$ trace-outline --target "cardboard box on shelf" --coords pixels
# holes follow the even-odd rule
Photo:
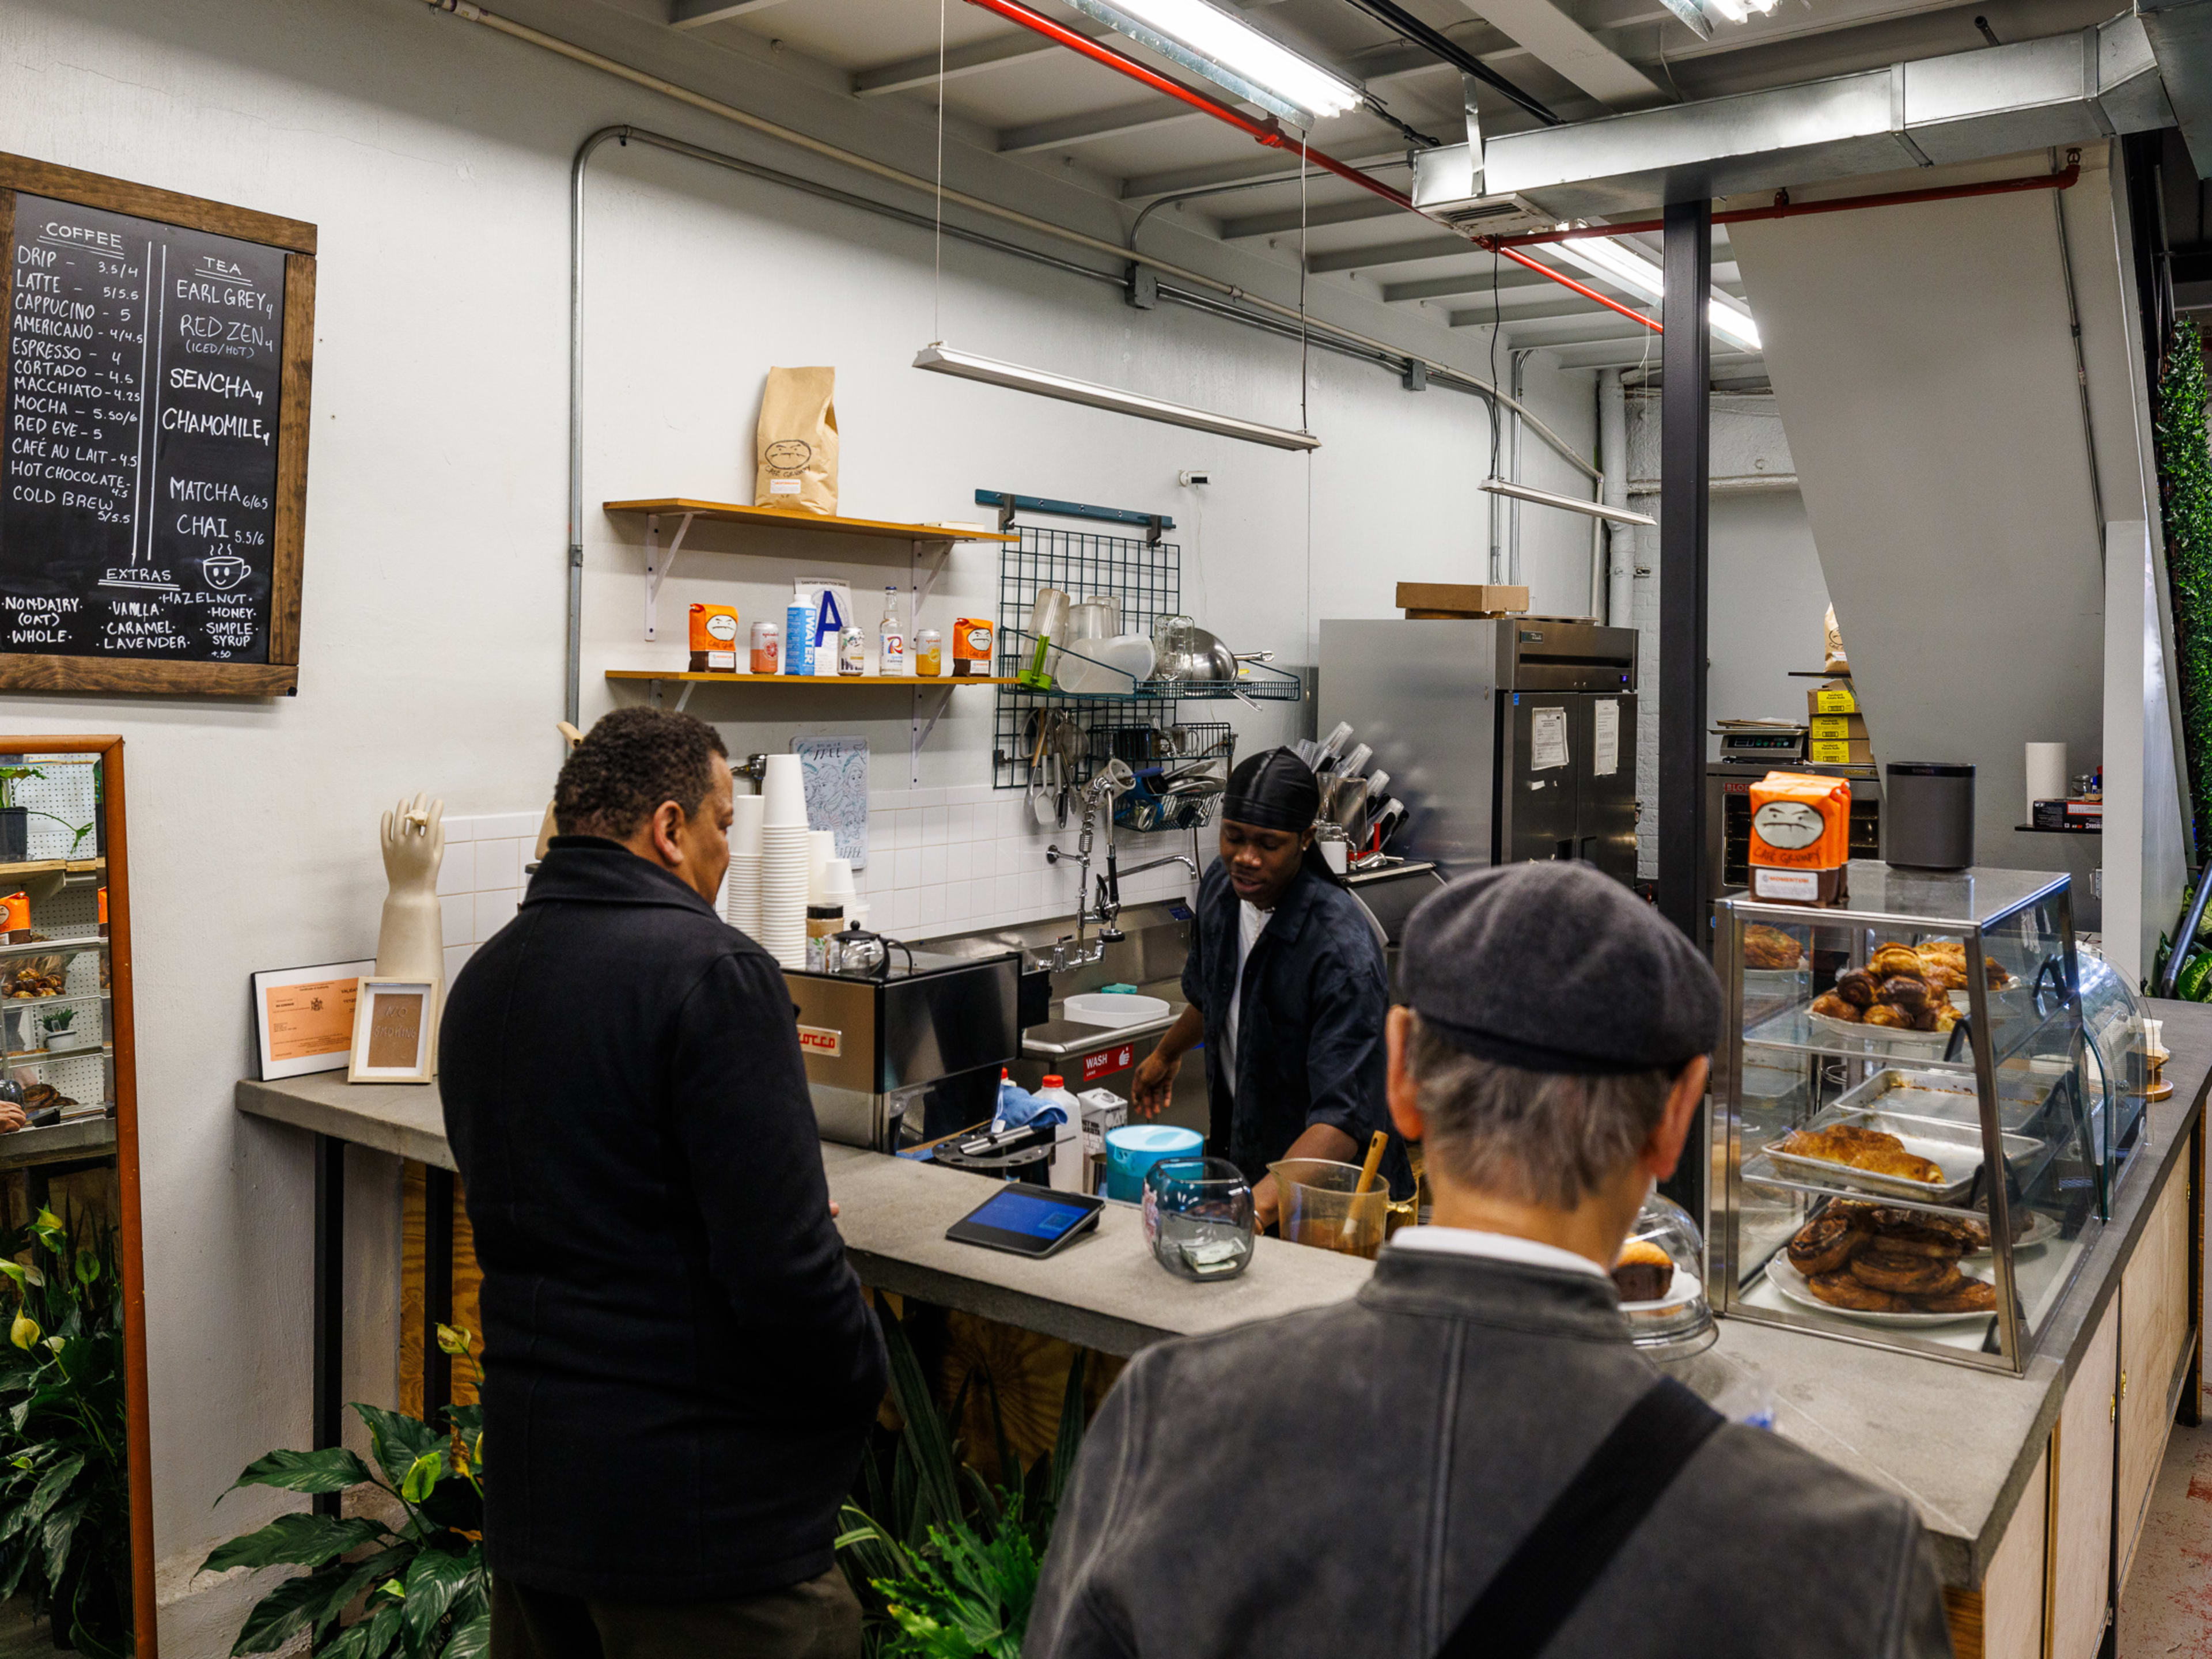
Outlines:
[[[1863,738],[1840,741],[1832,740],[1814,740],[1808,743],[1808,760],[1814,763],[1827,765],[1871,764],[1874,759],[1870,742]]]
[[[1452,617],[1490,616],[1525,612],[1529,605],[1529,589],[1526,585],[1401,582],[1396,585],[1395,603],[1411,617]]]
[[[1813,716],[1853,714],[1859,712],[1851,684],[1847,680],[1826,683],[1808,691],[1808,714]]]
[[[1809,738],[1814,741],[1844,742],[1867,740],[1868,735],[1863,714],[1816,714],[1809,718]]]

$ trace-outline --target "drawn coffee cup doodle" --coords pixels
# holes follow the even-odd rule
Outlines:
[[[204,575],[210,586],[217,591],[229,590],[245,579],[250,568],[246,561],[239,556],[226,553],[210,556],[203,561]]]

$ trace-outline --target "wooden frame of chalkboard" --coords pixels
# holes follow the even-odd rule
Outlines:
[[[0,385],[8,441],[0,450],[0,691],[270,696],[297,690],[317,232],[314,225],[0,152]],[[25,206],[48,215],[25,232]]]

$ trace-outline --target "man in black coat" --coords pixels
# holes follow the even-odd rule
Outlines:
[[[732,784],[723,742],[692,717],[637,707],[606,715],[570,755],[556,790],[556,835],[514,920],[477,950],[453,986],[440,1038],[444,1108],[483,1276],[487,1551],[494,1582],[492,1651],[498,1659],[660,1659],[661,1656],[851,1659],[860,1652],[859,1608],[833,1558],[836,1522],[888,1376],[884,1346],[834,1226],[790,998],[775,961],[716,915],[711,902],[727,866]]]

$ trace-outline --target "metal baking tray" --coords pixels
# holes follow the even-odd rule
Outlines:
[[[1979,1099],[1972,1080],[1960,1073],[1890,1067],[1877,1072],[1837,1098],[1829,1109],[1877,1110],[1979,1127]],[[2033,1135],[2033,1121],[2045,1109],[2059,1077],[2055,1074],[2007,1072],[1998,1081],[1998,1118],[2001,1129]]]
[[[1764,1155],[1776,1169],[1804,1176],[1818,1176],[1826,1183],[1877,1194],[1943,1204],[1960,1202],[1972,1192],[1984,1157],[1979,1125],[1893,1111],[1852,1107],[1838,1100],[1800,1127],[1814,1130],[1844,1124],[1895,1135],[1908,1151],[1937,1164],[1944,1174],[1942,1182],[1924,1182],[1784,1152],[1777,1142],[1764,1148]],[[2002,1156],[2011,1164],[2032,1159],[2045,1150],[2045,1141],[2005,1131],[2001,1133]]]

